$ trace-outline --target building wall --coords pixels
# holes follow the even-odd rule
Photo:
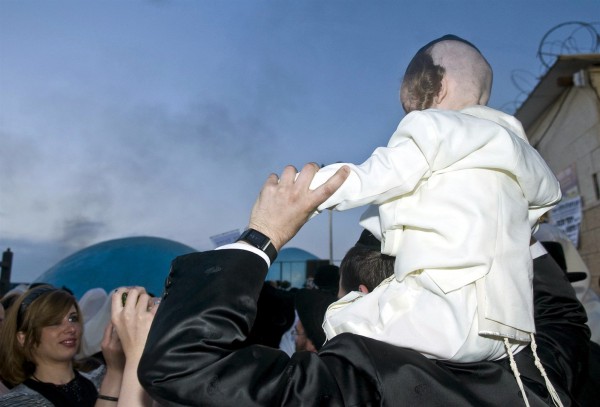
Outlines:
[[[600,92],[600,69],[588,70],[593,86],[575,87],[565,88],[565,91],[555,102],[527,131],[531,144],[539,151],[556,175],[572,166],[576,170],[578,189],[583,201],[583,219],[580,231],[579,250],[592,276],[592,287],[600,294],[600,198],[598,194],[600,179]]]
[[[598,204],[585,210],[584,210],[579,249],[580,254],[591,273],[592,277],[592,286],[596,292],[600,293],[600,284],[599,286],[600,277],[600,204]]]

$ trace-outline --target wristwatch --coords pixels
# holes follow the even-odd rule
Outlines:
[[[245,230],[237,240],[246,242],[262,251],[269,257],[271,263],[272,265],[278,254],[269,237],[254,229],[250,228]]]

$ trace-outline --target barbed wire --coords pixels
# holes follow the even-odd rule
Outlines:
[[[549,30],[544,36],[540,42],[537,53],[537,57],[545,68],[549,69],[559,55],[594,53],[600,52],[600,35],[597,30],[600,29],[600,23],[575,22],[566,22],[558,25]],[[554,40],[553,36],[559,37]],[[561,36],[563,32],[567,35]]]
[[[539,44],[536,56],[540,62],[539,73],[538,75],[523,69],[516,69],[511,72],[511,82],[518,92],[514,99],[501,106],[501,110],[511,113],[514,113],[526,99],[532,90],[536,85],[540,77],[544,75],[560,55],[595,53],[600,53],[600,22],[589,22],[571,21],[556,25],[546,32]]]

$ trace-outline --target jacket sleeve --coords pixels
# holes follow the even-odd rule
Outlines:
[[[245,341],[256,314],[256,305],[268,267],[261,257],[245,250],[225,250],[191,254],[175,259],[165,285],[164,297],[153,322],[138,370],[140,382],[152,397],[167,406],[191,405],[214,406],[317,405],[327,399],[327,405],[342,405],[342,397],[334,379],[316,353],[299,352],[291,359],[282,351],[258,345],[248,345]]]
[[[381,204],[391,199],[413,191],[422,179],[428,177],[431,172],[431,166],[439,147],[439,134],[438,129],[431,125],[424,112],[412,112],[401,121],[386,147],[378,147],[365,162],[359,165],[344,163],[331,164],[320,169],[313,179],[310,188],[315,189],[326,181],[343,165],[350,167],[351,173],[344,183],[334,194],[318,207],[318,211],[330,208],[338,210],[345,210],[369,204]]]

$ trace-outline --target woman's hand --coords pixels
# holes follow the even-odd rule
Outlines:
[[[112,322],[118,334],[124,351],[128,361],[133,360],[139,360],[143,351],[152,321],[156,312],[157,306],[154,299],[150,297],[142,287],[123,287],[118,289],[113,293],[112,302]],[[123,293],[127,293],[125,304],[123,304]]]
[[[112,323],[109,322],[106,326],[101,344],[102,351],[106,364],[107,370],[100,387],[99,394],[112,397],[119,397],[121,390],[126,364],[125,355],[117,333]],[[98,399],[95,405],[97,407],[105,407],[112,406],[113,402],[106,400]]]
[[[152,405],[152,401],[140,384],[137,378],[137,369],[158,304],[154,299],[150,297],[142,287],[124,287],[118,289],[113,293],[112,302],[112,322],[117,332],[126,357],[126,362],[123,376],[122,387],[117,406],[136,407],[146,407]]]
[[[112,370],[116,372],[122,372],[125,365],[125,355],[118,335],[114,328],[113,324],[109,322],[105,329],[101,346],[102,353],[106,363],[107,370]]]

